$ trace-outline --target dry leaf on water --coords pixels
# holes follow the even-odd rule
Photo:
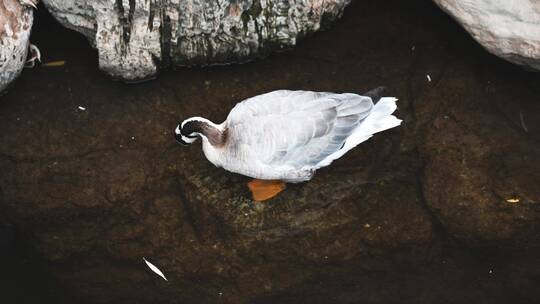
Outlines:
[[[45,63],[42,64],[43,67],[58,67],[63,66],[65,65],[65,61],[61,60],[59,61],[53,61]]]

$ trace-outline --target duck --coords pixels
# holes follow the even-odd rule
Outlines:
[[[320,92],[297,90],[277,90],[246,99],[236,104],[229,113],[225,121],[219,124],[199,116],[187,118],[177,125],[174,131],[176,141],[183,145],[189,145],[201,139],[203,152],[207,159],[214,165],[228,171],[254,178],[247,184],[255,201],[265,201],[274,197],[287,188],[285,183],[298,183],[310,181],[318,169],[326,167],[349,151],[370,138],[376,133],[399,126],[402,120],[393,115],[397,107],[395,97],[383,97],[385,87],[379,87],[364,94]]]

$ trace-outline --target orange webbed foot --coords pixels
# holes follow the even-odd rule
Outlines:
[[[274,197],[285,189],[286,187],[285,183],[279,180],[263,180],[255,179],[247,184],[249,188],[252,193],[253,199],[256,201],[264,201]]]

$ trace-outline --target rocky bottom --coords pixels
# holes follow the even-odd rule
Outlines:
[[[61,28],[42,9],[37,17],[33,41],[40,46],[45,61],[65,60],[65,66],[29,69],[0,101],[0,236],[2,252],[4,298],[11,302],[106,303],[535,303],[540,300],[540,102],[540,75],[524,71],[486,53],[456,24],[429,1],[373,1],[355,1],[331,29],[303,40],[294,50],[248,64],[164,72],[157,80],[132,86],[112,81],[97,70],[97,55],[80,35]],[[391,95],[400,98],[397,116],[404,120],[402,127],[379,134],[318,173],[310,183],[289,186],[280,196],[266,203],[252,202],[246,184],[250,179],[214,168],[204,157],[199,144],[184,148],[174,142],[173,127],[187,116],[201,115],[220,123],[238,100],[280,88],[360,93],[384,84]],[[145,266],[143,256],[160,268],[169,279],[165,282]]]

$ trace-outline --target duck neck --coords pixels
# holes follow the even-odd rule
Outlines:
[[[207,141],[214,147],[221,147],[225,145],[226,139],[226,130],[223,129],[221,125],[216,124],[207,119],[197,117],[187,123],[192,127],[194,132],[199,133],[203,139],[203,141]]]

